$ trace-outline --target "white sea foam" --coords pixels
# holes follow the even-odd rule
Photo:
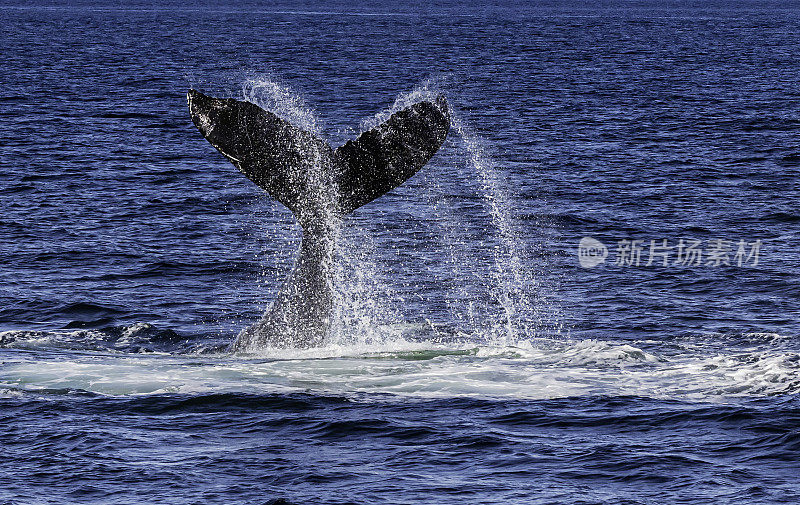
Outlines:
[[[468,397],[538,399],[598,395],[623,395],[716,401],[734,397],[791,394],[800,392],[800,355],[772,345],[710,353],[694,352],[669,357],[639,348],[635,342],[623,343],[595,340],[510,345],[438,344],[415,342],[401,338],[387,339],[367,349],[360,345],[333,345],[312,349],[266,349],[259,356],[135,354],[67,350],[48,342],[46,352],[40,347],[43,335],[32,334],[32,340],[1,351],[0,389],[7,393],[23,391],[32,393],[53,390],[78,390],[117,396],[168,393],[246,392],[255,394],[293,391],[326,394],[386,394],[417,398]]]

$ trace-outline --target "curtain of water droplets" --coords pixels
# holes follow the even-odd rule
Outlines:
[[[383,273],[393,267],[386,262],[401,255],[377,249],[379,241],[364,227],[355,226],[348,217],[341,226],[331,218],[336,248],[331,247],[331,280],[334,296],[329,342],[333,345],[368,345],[400,338],[410,322],[425,321],[428,328],[445,328],[444,332],[427,333],[427,338],[447,335],[460,339],[502,345],[512,345],[558,331],[555,313],[543,294],[542,275],[546,266],[533,260],[526,235],[538,231],[522,228],[515,218],[515,200],[503,181],[505,174],[489,155],[486,141],[477,135],[451,103],[451,130],[445,143],[429,165],[406,184],[422,185],[421,197],[425,205],[418,218],[432,240],[414,244],[427,264],[404,264],[403,269],[420,269],[415,285],[397,286]],[[279,115],[297,126],[324,138],[319,120],[297,93],[268,79],[251,79],[244,86],[244,98]],[[399,95],[391,108],[363,121],[360,128],[364,131],[381,124],[393,113],[421,100],[434,97],[441,92],[430,82],[409,93]],[[316,179],[324,198],[332,199],[329,182],[322,173]],[[403,310],[409,297],[423,298],[413,306],[422,308],[411,313]],[[436,284],[437,290],[426,290],[419,282]],[[305,169],[319,171],[312,161]],[[389,213],[381,218],[390,220],[396,217]],[[312,160],[318,153],[308,153]]]

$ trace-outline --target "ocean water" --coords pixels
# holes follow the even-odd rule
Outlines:
[[[560,2],[536,5],[500,1],[492,5],[317,2],[194,4],[151,2],[0,3],[0,405],[0,504],[92,503],[500,504],[800,503],[800,85],[800,5],[784,2]],[[337,262],[335,319],[327,345],[312,349],[272,349],[245,356],[228,354],[226,344],[264,312],[291,268],[300,234],[289,213],[246,179],[205,141],[190,122],[185,95],[190,86],[212,95],[251,100],[338,145],[384,120],[389,112],[435,92],[448,97],[454,122],[442,150],[409,182],[347,217]]]

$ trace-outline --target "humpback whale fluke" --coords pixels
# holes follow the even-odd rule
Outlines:
[[[192,120],[206,139],[252,181],[292,211],[304,231],[300,251],[292,273],[271,307],[259,322],[241,332],[231,347],[237,351],[253,350],[263,344],[288,347],[317,345],[323,342],[329,325],[332,300],[330,261],[333,249],[336,223],[350,213],[400,185],[423,167],[444,142],[450,126],[448,106],[444,96],[418,102],[394,113],[385,122],[334,150],[329,144],[312,133],[303,130],[250,102],[215,98],[191,89],[187,97]]]

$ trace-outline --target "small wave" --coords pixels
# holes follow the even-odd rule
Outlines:
[[[14,185],[11,185],[4,188],[0,188],[0,193],[8,195],[36,191],[36,187],[32,185],[26,184],[18,184]]]
[[[54,350],[95,351],[132,354],[143,353],[157,353],[166,354],[180,352],[198,353],[209,352],[218,352],[226,346],[203,338],[193,339],[169,329],[160,329],[148,323],[137,323],[129,326],[110,326],[97,329],[69,329],[54,331],[38,331],[16,330],[0,332],[0,348],[8,348],[45,351]]]
[[[781,158],[780,164],[787,166],[793,166],[800,165],[800,153],[792,153]]]
[[[18,398],[24,396],[25,392],[21,390],[7,387],[6,388],[0,387],[0,398]]]
[[[766,161],[767,159],[766,157],[758,156],[753,156],[749,157],[736,158],[728,162],[731,164],[743,164],[760,163]]]
[[[64,305],[58,308],[60,313],[71,315],[86,315],[95,316],[99,314],[118,314],[124,312],[120,309],[112,307],[107,307],[95,304],[83,302],[77,302]]]
[[[95,114],[94,117],[106,119],[160,119],[159,115],[151,113],[147,113],[119,110],[107,111]]]
[[[567,228],[571,227],[588,226],[598,224],[598,220],[587,216],[583,216],[570,213],[523,213],[518,218],[522,221],[542,221],[552,223],[557,226]]]
[[[69,320],[64,327],[67,329],[76,329],[101,328],[114,323],[117,318],[126,312],[120,308],[82,302],[77,302],[59,306],[52,311],[54,314]]]
[[[761,220],[770,222],[789,223],[793,223],[800,222],[800,215],[792,213],[780,212],[774,212],[764,215]]]
[[[596,340],[583,340],[565,350],[561,355],[561,359],[568,363],[583,366],[617,366],[632,363],[652,363],[666,361],[635,347],[625,344],[620,345]]]
[[[91,330],[81,331],[35,331],[17,330],[0,332],[0,348],[33,349],[62,349],[85,350],[106,350],[108,346],[96,344],[104,339],[105,335],[100,332]]]
[[[30,97],[22,95],[0,95],[0,102],[24,102],[30,100]]]

